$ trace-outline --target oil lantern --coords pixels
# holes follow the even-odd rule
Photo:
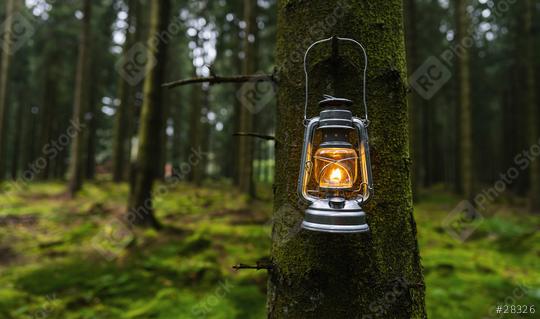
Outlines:
[[[365,62],[364,71],[364,107],[366,112],[364,118],[355,117],[350,110],[353,106],[353,101],[345,98],[340,98],[327,95],[319,103],[321,110],[319,116],[307,119],[305,111],[304,116],[305,131],[298,186],[299,196],[309,203],[302,225],[304,229],[323,232],[342,233],[353,233],[369,231],[362,205],[366,203],[373,192],[372,178],[368,143],[367,124],[368,126],[365,92],[365,77],[367,65],[367,56],[361,45],[354,40],[346,38],[336,38],[343,41],[351,41],[361,47],[364,53]],[[314,43],[307,50],[304,59],[304,68],[306,76],[306,99],[305,109],[307,112],[308,81],[306,59],[310,49],[316,44],[333,39],[329,38]]]

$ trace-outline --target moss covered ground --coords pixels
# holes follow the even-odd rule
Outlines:
[[[255,264],[257,260],[269,256],[271,203],[269,188],[260,187],[262,199],[250,202],[226,184],[218,183],[199,188],[185,184],[172,187],[155,201],[157,216],[166,227],[159,233],[152,230],[131,230],[123,226],[121,219],[128,187],[102,181],[86,185],[78,198],[69,200],[64,194],[66,185],[59,183],[40,183],[18,186],[4,185],[4,195],[0,197],[0,318],[265,318],[266,274],[264,270],[233,270],[231,266],[238,263]],[[499,204],[483,213],[483,218],[456,222],[452,212],[459,199],[440,191],[423,194],[421,203],[415,207],[420,247],[426,280],[428,312],[431,318],[539,318],[538,314],[516,315],[496,315],[493,311],[497,304],[532,305],[540,306],[540,217],[527,214],[522,206]]]

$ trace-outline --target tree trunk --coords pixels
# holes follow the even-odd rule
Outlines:
[[[143,97],[144,81],[143,81],[132,88],[131,103],[126,111],[127,123],[126,127],[127,137],[126,153],[128,156],[126,165],[124,167],[124,179],[129,181],[131,185],[134,178],[135,164],[136,159],[132,152],[132,140],[138,133],[138,127],[137,123],[139,122],[143,101]],[[149,1],[136,0],[137,3],[136,8],[134,43],[143,42],[147,39],[149,31],[150,15],[146,13],[150,11],[150,5]]]
[[[168,124],[168,120],[170,116],[170,110],[169,105],[170,97],[169,99],[170,91],[160,87],[163,96],[162,101],[163,106],[162,113],[163,128],[161,131],[160,142],[159,142],[162,146],[155,163],[156,165],[156,178],[164,181],[166,176],[167,152],[167,139],[168,139],[166,131]]]
[[[40,149],[50,142],[52,135],[52,129],[54,114],[53,116],[54,111],[57,106],[57,96],[58,92],[57,71],[56,73],[52,61],[56,61],[54,53],[50,53],[50,56],[45,60],[48,65],[45,70],[44,87],[45,88],[42,103],[42,108],[40,111],[40,120],[41,124],[40,133]],[[40,170],[39,177],[41,180],[45,180],[49,178],[51,160],[48,156],[44,156],[44,167]]]
[[[151,9],[150,30],[147,44],[150,54],[154,55],[157,65],[146,64],[147,74],[144,83],[144,93],[138,138],[138,150],[133,179],[130,189],[128,205],[128,217],[130,224],[160,228],[160,225],[154,215],[152,200],[152,189],[156,174],[156,167],[155,158],[156,154],[160,154],[162,145],[156,142],[161,140],[161,133],[164,128],[163,117],[163,99],[161,85],[164,79],[167,54],[167,40],[154,40],[155,35],[165,33],[168,25],[170,9],[170,0],[151,1]]]
[[[98,121],[97,102],[95,98],[91,98],[90,101],[89,109],[87,114],[89,114],[88,119],[84,122],[87,126],[86,143],[86,158],[84,170],[86,180],[92,180],[95,178],[96,168],[96,153],[97,125]]]
[[[6,5],[6,19],[3,24],[4,25],[3,36],[2,54],[0,78],[0,180],[3,180],[5,176],[6,164],[7,156],[6,155],[7,125],[6,120],[9,108],[8,103],[9,92],[8,88],[11,59],[13,54],[12,49],[13,18],[18,6],[19,1],[11,0],[7,0]]]
[[[202,141],[201,104],[202,104],[201,97],[201,92],[202,90],[201,85],[196,84],[191,87],[191,97],[189,131],[189,143],[187,144],[186,155],[190,168],[188,175],[188,180],[196,185],[201,185],[202,181],[202,176],[201,161],[193,162],[188,160],[194,152],[202,147]]]
[[[119,85],[118,92],[118,96],[120,99],[120,104],[117,108],[114,121],[113,134],[112,161],[112,173],[114,182],[124,181],[127,177],[125,173],[127,165],[129,167],[131,135],[129,131],[129,116],[130,112],[129,109],[133,107],[133,100],[132,96],[134,91],[124,78],[119,77],[118,81]],[[135,23],[138,19],[139,6],[137,0],[130,0],[128,4],[128,25],[126,31],[126,40],[123,49],[123,55],[131,48],[135,40],[136,34],[129,31],[134,26],[139,27]],[[135,32],[141,32],[138,30]]]
[[[19,162],[21,149],[21,145],[22,137],[20,133],[22,128],[23,110],[25,98],[20,95],[19,97],[19,101],[17,104],[15,124],[14,130],[16,133],[14,137],[14,146],[12,154],[11,177],[15,181],[17,178],[20,167]]]
[[[459,190],[465,199],[471,200],[473,196],[472,155],[472,139],[471,124],[472,118],[470,92],[470,87],[469,48],[465,45],[461,45],[462,48],[457,57],[458,86],[459,92],[458,108],[460,113],[459,118],[459,151],[460,185]],[[456,0],[456,43],[461,44],[466,42],[465,40],[469,35],[470,18],[467,9],[468,0]]]
[[[82,23],[82,30],[80,38],[79,47],[77,71],[74,97],[73,122],[78,126],[84,124],[84,117],[87,110],[89,93],[89,65],[90,55],[91,9],[92,7],[91,0],[85,0],[83,11],[84,15]],[[81,189],[83,176],[85,130],[83,126],[82,130],[77,130],[72,140],[69,173],[70,177],[68,190],[71,197],[74,197],[77,192]]]
[[[276,168],[272,247],[273,268],[270,272],[268,295],[268,318],[425,318],[424,287],[412,207],[408,146],[408,115],[406,93],[405,53],[402,14],[402,4],[400,0],[349,2],[333,1],[296,1],[278,1],[277,65],[280,75],[278,95],[276,139]],[[297,205],[298,199],[296,189],[303,136],[303,125],[304,77],[301,59],[310,42],[333,35],[357,38],[365,45],[369,59],[367,90],[371,124],[370,131],[375,194],[366,208],[371,233],[355,234],[334,234],[313,232],[298,229],[304,214]],[[334,84],[335,94],[356,101],[353,114],[362,115],[361,78],[363,60],[357,51],[343,44],[337,80]],[[321,46],[310,55],[310,101],[307,116],[317,115],[319,111],[317,103],[327,91],[332,72],[328,43],[326,49]],[[322,21],[339,21],[328,26],[324,34],[310,35],[306,26],[317,26]]]
[[[126,99],[128,95],[124,92],[129,90],[125,80],[120,77],[119,82],[118,95],[121,101],[116,110],[113,127],[112,156],[112,180],[116,183],[123,181],[124,177],[125,165],[128,165],[127,160],[129,158],[129,154],[127,154],[127,143],[129,142],[127,128],[127,108],[130,107],[128,100]],[[128,48],[125,45],[124,51]]]
[[[256,0],[244,0],[244,21],[246,22],[245,35],[243,43],[244,58],[242,68],[242,74],[253,74],[255,71],[255,40],[257,27],[255,10],[257,4]],[[240,190],[245,193],[250,195],[250,197],[254,197],[255,193],[253,181],[253,138],[249,137],[239,137],[238,144],[238,185]],[[244,101],[244,104],[239,107],[240,115],[240,132],[253,132],[253,111],[256,105],[244,105],[247,103],[251,103],[254,101]],[[249,37],[253,37],[251,42]]]
[[[183,100],[181,95],[176,89],[171,96],[171,105],[175,105],[171,109],[171,115],[173,123],[173,135],[171,138],[171,158],[173,174],[177,175],[181,174],[182,152],[183,146],[184,144],[182,138],[182,119],[184,115],[183,108],[184,104],[180,102]]]
[[[21,131],[22,139],[22,144],[26,146],[22,148],[21,159],[21,168],[23,172],[23,176],[25,178],[30,178],[30,176],[24,176],[24,175],[28,175],[28,169],[32,163],[33,160],[35,160],[35,151],[36,147],[35,143],[36,139],[36,119],[37,115],[32,112],[32,107],[28,104],[24,104],[24,117],[23,127]]]
[[[535,41],[534,37],[533,20],[534,5],[532,0],[526,0],[525,4],[526,8],[523,12],[524,16],[524,27],[526,31],[526,61],[527,65],[526,70],[526,101],[528,117],[529,141],[529,145],[538,145],[539,141],[538,130],[539,120],[538,105],[536,99],[535,63],[534,45]],[[529,197],[530,205],[530,210],[535,213],[540,213],[540,160],[531,160],[529,177],[530,183]]]
[[[424,167],[422,150],[423,150],[421,131],[422,126],[421,109],[423,104],[416,93],[412,92],[408,96],[409,111],[410,147],[412,163],[411,169],[412,185],[414,198],[417,199],[418,189],[422,186],[423,176],[422,171]],[[417,15],[416,0],[406,0],[405,12],[406,32],[407,63],[409,76],[413,74],[418,67],[418,50],[417,35],[418,31],[416,26],[417,22]]]
[[[207,114],[211,111],[210,100],[210,87],[205,87],[202,91],[202,99],[203,113],[206,119],[201,125],[201,152],[204,154],[208,154],[212,150],[211,139],[211,134],[212,128],[208,120]],[[203,156],[200,161],[199,168],[200,179],[203,180],[208,177],[208,169],[210,162],[209,156]]]

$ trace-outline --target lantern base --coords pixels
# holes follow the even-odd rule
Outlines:
[[[332,208],[330,200],[317,200],[311,204],[305,212],[304,220],[302,223],[302,228],[313,231],[336,233],[359,233],[369,231],[369,227],[366,222],[366,214],[356,201],[345,201],[345,204],[343,208]]]

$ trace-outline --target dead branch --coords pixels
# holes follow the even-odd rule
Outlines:
[[[256,133],[244,132],[236,132],[238,133],[233,133],[233,136],[245,136],[258,138],[266,140],[275,140],[275,137],[270,135],[265,135]]]
[[[266,82],[276,82],[275,74],[256,74],[252,75],[246,75],[224,76],[212,75],[208,77],[196,77],[179,80],[166,83],[161,86],[168,89],[173,88],[179,86],[197,83],[209,83],[210,85],[222,83],[234,83],[253,82],[257,82],[261,81]]]
[[[262,265],[258,264],[255,266],[248,265],[240,263],[241,264],[239,264],[232,266],[233,269],[237,271],[237,270],[244,269],[252,269],[259,270],[264,269],[269,270],[273,269],[273,266],[271,265]]]

